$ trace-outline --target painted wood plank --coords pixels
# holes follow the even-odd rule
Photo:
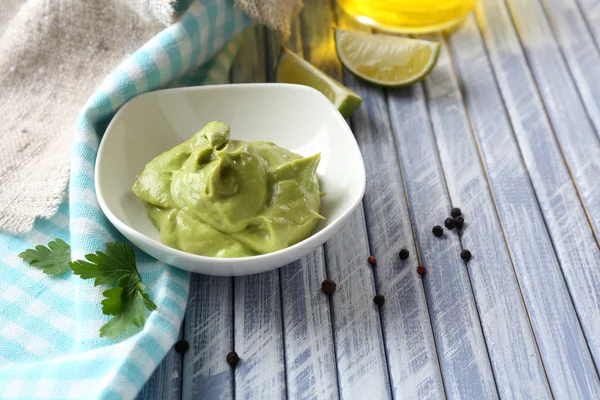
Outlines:
[[[381,316],[392,391],[395,398],[445,398],[444,390],[424,291],[420,276],[415,271],[419,264],[399,170],[384,97],[380,90],[365,85],[348,76],[345,82],[365,99],[362,109],[353,116],[353,128],[364,156],[369,178],[364,202],[372,253],[378,259],[375,271],[377,292],[385,296],[386,301],[381,311]],[[404,248],[410,252],[409,260],[399,260],[399,251]]]
[[[600,55],[586,23],[575,0],[541,0],[546,15],[558,44],[576,84],[590,118],[597,132],[600,132],[600,86],[596,83],[600,82]],[[536,14],[543,18],[542,11],[537,9]]]
[[[377,259],[377,266],[374,270],[377,291],[385,296],[386,302],[381,311],[382,326],[393,398],[445,398],[444,389],[426,300],[421,278],[416,272],[418,261],[408,209],[387,109],[384,91],[380,88],[360,82],[346,70],[344,76],[345,83],[363,97],[364,101],[352,118],[352,127],[363,155],[368,177],[364,202],[365,214],[371,251]],[[337,8],[338,26],[345,29],[366,30]],[[406,248],[410,253],[408,260],[399,260],[399,251]]]
[[[303,51],[304,48],[303,43],[301,23],[301,18],[294,18],[291,23],[291,32],[290,37],[286,40],[285,44],[288,48],[297,53],[304,56]]]
[[[261,274],[234,278],[234,336],[235,350],[241,359],[240,364],[235,368],[234,398],[253,399],[280,399],[286,397],[286,384],[280,282],[278,269]],[[241,46],[239,55],[232,71],[232,82],[265,82],[267,78],[267,58],[265,44],[265,31],[263,27],[257,26],[248,32]]]
[[[570,174],[564,163],[563,156],[539,101],[534,105],[527,96],[535,96],[534,83],[520,84],[527,79],[527,74],[513,74],[508,82],[502,64],[498,63],[497,68],[500,84],[504,89],[507,105],[513,118],[522,120],[522,108],[537,108],[538,129],[522,129],[529,125],[524,121],[513,122],[526,164],[530,166],[529,172],[559,259],[568,282],[575,305],[586,332],[587,340],[597,344],[597,336],[600,331],[600,302],[600,279],[599,252],[582,208]],[[486,51],[482,49],[479,37],[473,25],[468,24],[463,34],[470,45],[460,46],[468,59],[461,61],[465,66],[465,76],[484,74],[490,69],[486,61],[476,62],[472,58]],[[491,45],[490,54],[499,58],[506,59],[498,48],[498,55],[494,49],[493,38],[488,38]],[[493,101],[492,108],[498,108],[498,102],[489,94],[484,101]],[[501,131],[507,126],[506,122],[498,122],[493,126]],[[598,364],[597,345],[589,344]],[[501,43],[505,44],[511,40],[500,36],[496,39]],[[498,148],[501,144],[493,144],[490,149]],[[499,134],[492,134],[490,140],[497,138]],[[519,103],[517,99],[524,95],[526,97]],[[493,89],[486,89],[487,94],[493,93]],[[495,30],[490,28],[489,32],[492,36]],[[474,108],[483,103],[473,103]],[[550,164],[552,168],[540,168]],[[523,93],[523,88],[532,87]],[[478,83],[484,79],[473,79]],[[577,272],[582,270],[588,271],[582,274]],[[458,53],[456,61],[461,62]],[[497,10],[493,10],[493,15],[497,14]],[[486,25],[486,30],[493,25]],[[486,84],[493,86],[493,81]]]
[[[583,104],[571,74],[568,69],[543,10],[538,1],[521,2],[508,1],[507,5],[514,21],[527,59],[554,130],[582,199],[589,212],[590,218],[597,234],[600,233],[600,171],[600,137],[595,131],[590,120],[600,113],[592,104],[588,104],[594,112],[589,115]],[[588,76],[589,83],[598,86],[593,76]],[[600,73],[600,65],[595,65],[587,70],[596,69]],[[587,84],[583,81],[581,87]]]
[[[473,139],[473,134],[450,56],[442,37],[437,35],[431,39],[442,42],[442,48],[435,68],[425,81],[426,96],[438,151],[452,204],[460,206],[467,222],[460,236],[462,247],[470,250],[474,256],[467,266],[500,397],[505,398],[550,398],[551,394],[507,246],[477,147]],[[485,102],[487,92],[479,92],[479,97],[475,92],[469,101]],[[518,149],[513,147],[513,153],[503,152],[507,160],[518,159]],[[496,110],[490,108],[481,111],[488,116]],[[468,84],[480,82],[468,77]],[[459,254],[453,254],[453,258],[458,259]]]
[[[322,247],[300,260],[280,269],[287,384],[287,395],[293,399],[339,399],[339,392],[337,382],[337,370],[331,318],[330,298],[322,292],[321,285],[326,276],[323,248]],[[274,81],[281,36],[272,32],[267,35],[267,44],[269,79]],[[287,47],[301,55],[303,54],[302,37],[299,18],[292,21],[291,35],[286,43]]]
[[[431,233],[433,225],[442,225],[452,206],[448,195],[443,173],[440,163],[422,86],[418,84],[405,90],[389,90],[389,112],[408,197],[408,203],[419,250],[420,260],[428,268],[423,280],[447,396],[451,399],[464,398],[497,398],[498,394],[467,270],[460,257],[461,247],[458,237],[451,231],[439,239]]]
[[[323,248],[319,248],[308,256],[281,269],[281,283],[283,303],[283,315],[287,385],[287,392],[290,399],[339,399],[339,394],[337,379],[337,372],[330,303],[329,297],[321,291],[321,283],[327,278],[325,268]]]
[[[586,109],[572,75],[565,62],[565,58],[554,38],[553,32],[540,4],[536,1],[524,5],[519,2],[508,1],[508,7],[515,24],[520,27],[517,31],[531,69],[563,153],[597,237],[600,232],[600,170],[600,135],[595,131],[591,121],[600,119],[600,113],[595,104],[589,103]],[[594,78],[599,72],[592,72],[593,68],[600,68],[596,65],[585,69],[577,68],[573,76],[582,78],[580,88],[584,89],[584,98],[587,91],[585,84],[597,86],[597,82]],[[566,59],[572,58],[572,51],[565,51]],[[580,76],[584,74],[595,74],[586,78]],[[519,26],[528,21],[524,27]],[[577,21],[571,21],[574,25]]]
[[[247,29],[242,35],[242,40],[236,57],[230,71],[230,81],[233,83],[267,82],[267,77],[265,39],[265,28],[256,25]]]
[[[190,350],[184,354],[183,364],[182,398],[187,400],[199,398],[208,399],[233,399],[233,392],[234,386],[232,369],[226,362],[226,356],[233,348],[233,278],[219,277],[192,274],[189,299],[184,324],[184,338],[189,342]]]
[[[178,400],[182,398],[181,387],[182,389],[182,377],[183,355],[175,351],[172,347],[171,349],[138,394],[137,399],[144,400],[156,399],[157,400]],[[183,325],[179,334],[179,339],[183,339]]]
[[[595,313],[594,300],[578,301],[595,292],[589,290],[589,279],[597,268],[597,246],[579,203],[551,126],[505,6],[499,2],[486,0],[479,11],[478,20],[496,78],[543,213],[543,218],[537,215],[535,209],[528,209],[521,215],[515,215],[518,210],[514,204],[508,203],[500,210],[507,235],[512,231],[514,236],[509,241],[540,349],[554,394],[578,393],[582,397],[596,397],[598,388],[598,379],[577,318],[570,304],[569,293],[574,298],[580,314],[583,306],[589,312]],[[564,275],[571,290],[568,294],[561,281]],[[537,280],[533,273],[537,264],[540,271]],[[531,287],[536,283],[547,289],[542,290]],[[530,224],[523,224],[523,216],[527,216]],[[534,245],[516,246],[520,243],[537,243]],[[545,294],[553,293],[552,302]],[[546,227],[550,230],[550,237],[544,232]],[[523,229],[523,226],[531,226],[536,229]],[[502,161],[501,165],[504,169],[506,162]],[[582,321],[589,326],[591,321]]]
[[[283,44],[289,49],[303,57],[303,43],[300,18],[294,18],[291,22],[291,32],[290,36],[285,43],[282,43],[282,38],[280,33],[273,31],[267,31],[266,38],[267,60],[267,75],[269,82],[276,82],[276,74],[279,57],[282,44]]]
[[[391,398],[388,373],[378,308],[373,301],[376,292],[372,273],[367,262],[369,251],[365,229],[363,209],[359,208],[350,218],[340,232],[327,242],[325,247],[328,276],[338,284],[336,292],[332,298],[332,318],[336,351],[340,395],[341,399],[371,399],[375,400]]]
[[[543,4],[550,23],[557,38],[563,55],[567,63],[597,134],[600,134],[600,88],[597,84],[600,80],[600,54],[591,32],[598,28],[597,23],[591,26],[587,25],[580,8],[575,0],[545,0]],[[587,256],[586,263],[594,275],[590,276],[581,276],[582,282],[572,282],[570,286],[588,285],[582,299],[577,292],[573,295],[595,363],[597,371],[600,365],[600,271],[598,250],[587,243],[582,246],[589,251],[581,253]],[[588,205],[589,217],[595,229],[597,242],[600,229],[600,210],[598,201]],[[600,18],[596,18],[595,22],[600,22]]]
[[[375,292],[374,277],[367,261],[369,250],[362,206],[351,217],[336,235],[326,243],[325,249],[328,277],[337,282],[338,287],[332,298],[332,319],[337,361],[340,399],[384,399],[391,398],[387,366],[378,307],[372,302]],[[335,53],[332,27],[335,20],[331,3],[317,0],[307,0],[301,18],[301,25],[303,34],[304,56],[317,66],[336,78],[341,80],[341,67]]]
[[[553,289],[547,284],[549,266],[558,271],[557,261],[552,257],[552,241],[559,254],[563,251],[578,265],[594,265],[598,261],[594,241],[571,179],[565,167],[558,147],[550,130],[536,129],[524,120],[523,108],[519,108],[514,98],[520,98],[523,85],[516,84],[518,75],[510,74],[510,84],[506,81],[508,74],[502,73],[499,79],[507,94],[507,103],[515,128],[514,134],[509,120],[480,36],[472,19],[450,39],[455,61],[461,76],[470,115],[488,171],[488,175],[507,237],[515,259],[517,272],[533,274],[521,279],[523,286],[536,286],[528,291],[539,294],[530,305],[531,298],[526,298],[532,313],[541,315],[532,319],[540,344],[551,350],[552,354],[542,354],[551,380],[562,379],[563,369],[570,367],[560,358],[568,357],[568,351],[557,346],[566,347],[561,334],[555,331],[566,330],[568,322],[561,321],[562,308],[556,308],[556,298],[543,295]],[[519,101],[524,108],[532,100],[525,96]],[[547,308],[554,316],[555,321],[544,322],[548,317]],[[551,240],[546,235],[546,220],[550,228]],[[560,222],[566,219],[573,222],[566,225]],[[538,168],[544,165],[551,165],[553,168]],[[529,166],[529,177],[525,166]]]
[[[577,4],[585,20],[588,27],[593,35],[595,42],[596,46],[600,48],[600,3],[596,0],[577,0]]]
[[[332,5],[332,1],[308,0],[304,0],[305,6],[301,14],[300,22],[303,41],[303,53],[305,58],[322,70],[331,76],[339,80],[342,80],[342,67],[336,55],[335,44],[333,33],[333,28],[336,22],[335,15]]]
[[[240,363],[235,370],[235,397],[245,399],[282,399],[286,397],[286,384],[280,286],[279,271],[275,270],[264,273],[234,278],[235,284],[235,349],[241,359]]]

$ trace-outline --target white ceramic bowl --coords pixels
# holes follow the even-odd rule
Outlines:
[[[127,238],[145,252],[166,263],[189,271],[212,275],[244,275],[268,271],[297,260],[328,240],[360,203],[365,191],[365,170],[361,154],[353,135],[346,122],[325,96],[310,87],[284,84],[241,84],[172,89],[152,92],[134,98],[119,110],[108,127],[100,145],[95,170],[96,192],[101,208],[113,225]],[[231,125],[231,139],[272,141],[278,145],[305,156],[320,152],[322,156],[317,172],[322,190],[328,193],[322,199],[321,214],[327,219],[320,222],[312,236],[286,249],[254,257],[226,259],[194,255],[161,244],[159,232],[148,219],[143,202],[131,192],[132,185],[147,163],[161,153],[190,138],[207,123],[214,120],[218,120]]]

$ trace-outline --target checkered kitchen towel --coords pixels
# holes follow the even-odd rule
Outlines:
[[[186,304],[189,285],[189,274],[165,265],[140,252],[137,253],[138,265],[144,283],[158,308],[151,313],[143,329],[120,342],[99,338],[99,329],[108,319],[100,310],[101,288],[94,288],[92,282],[69,274],[58,277],[51,277],[25,264],[18,256],[21,251],[59,237],[71,245],[73,259],[80,259],[87,253],[103,250],[107,241],[124,239],[109,223],[100,210],[94,191],[94,163],[101,135],[111,117],[124,102],[140,93],[162,87],[173,85],[224,82],[237,44],[229,41],[251,22],[234,8],[230,0],[201,0],[193,3],[179,21],[158,35],[121,64],[104,82],[87,103],[80,117],[72,153],[69,200],[65,201],[52,219],[37,221],[33,232],[18,236],[0,234],[0,398],[78,398],[133,399],[176,340]],[[196,72],[193,76],[181,77],[192,70]]]

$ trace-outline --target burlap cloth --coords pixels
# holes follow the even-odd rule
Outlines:
[[[0,229],[13,233],[22,233],[31,229],[37,217],[48,218],[54,215],[64,199],[69,176],[70,146],[79,112],[88,98],[106,75],[130,54],[175,20],[188,1],[159,0],[1,0],[0,19]],[[302,0],[236,0],[237,6],[255,20],[281,32],[285,38],[289,33],[291,17],[302,8]]]

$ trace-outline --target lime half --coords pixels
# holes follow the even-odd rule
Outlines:
[[[299,84],[312,87],[325,95],[341,113],[345,117],[350,117],[360,105],[362,101],[361,97],[305,60],[289,50],[283,47],[280,55],[276,78],[277,82]]]
[[[440,44],[436,42],[387,35],[348,31],[337,28],[335,32],[336,48],[339,57],[344,66],[356,75],[369,82],[384,86],[404,86],[412,84],[424,78],[435,66],[440,50]]]

